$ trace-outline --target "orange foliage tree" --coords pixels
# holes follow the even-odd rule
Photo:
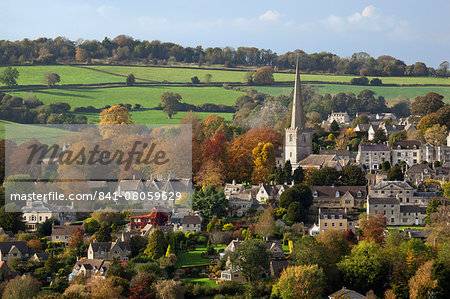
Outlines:
[[[127,108],[123,106],[119,105],[115,105],[111,107],[102,111],[100,115],[100,124],[131,124],[133,123],[131,115]]]
[[[252,183],[257,184],[267,181],[267,177],[271,172],[272,169],[275,165],[275,151],[274,147],[272,143],[259,143],[252,151],[253,162],[254,164],[252,176]]]

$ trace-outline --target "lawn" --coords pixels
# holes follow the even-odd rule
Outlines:
[[[186,278],[185,281],[188,282],[193,283],[206,284],[213,288],[217,286],[217,284],[212,280],[208,278]]]
[[[358,86],[334,84],[313,84],[313,86],[317,86],[319,94],[328,94],[326,93],[335,94],[341,92],[351,92],[357,95],[361,90],[368,89],[375,91],[377,95],[384,96],[389,103],[401,95],[413,99],[418,96],[422,96],[431,91],[441,94],[445,97],[444,101],[448,103],[450,102],[450,87],[433,86],[429,87],[398,87],[376,86]],[[266,86],[262,86],[258,87],[251,87],[261,92],[270,94],[275,96],[281,94],[289,95],[293,88],[294,87]]]
[[[397,229],[402,230],[407,229],[420,230],[425,228],[426,227],[414,226],[388,226],[387,229],[390,230]]]
[[[188,252],[183,252],[177,255],[178,260],[177,263],[177,267],[183,267],[194,266],[198,265],[211,264],[211,260],[210,259],[206,259],[202,257],[201,256],[202,253],[206,252],[206,246],[204,245],[199,245],[201,246],[196,246],[196,249]],[[217,251],[218,250],[223,249],[227,246],[222,244],[215,247]]]
[[[182,102],[198,105],[204,103],[209,103],[230,105],[234,104],[235,100],[244,93],[217,87],[184,87],[162,86],[135,86],[131,87],[95,88],[84,87],[65,89],[60,89],[56,88],[52,89],[37,89],[32,91],[38,98],[46,104],[49,103],[66,102],[70,104],[72,108],[90,105],[99,108],[103,107],[107,105],[112,105],[121,103],[126,104],[128,103],[133,105],[137,103],[141,104],[143,108],[152,108],[157,106],[161,102],[160,98],[161,94],[167,91],[178,93],[182,96]],[[16,96],[24,97],[30,92],[26,91],[19,91],[12,94]]]

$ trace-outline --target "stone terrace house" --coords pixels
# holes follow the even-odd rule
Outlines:
[[[312,186],[311,189],[313,196],[313,203],[312,207],[315,209],[320,208],[346,208],[351,209],[355,207],[361,207],[365,203],[367,195],[366,186]]]
[[[95,242],[91,243],[88,249],[88,259],[94,259],[111,260],[115,258],[118,258],[122,260],[128,260],[131,254],[131,250],[130,246],[128,242]]]
[[[369,189],[369,198],[394,198],[398,200],[400,204],[404,205],[411,204],[415,204],[413,200],[413,195],[415,191],[413,187],[406,182],[402,181],[382,181],[370,188]]]
[[[367,213],[370,215],[378,215],[380,214],[385,216],[387,220],[387,225],[400,225],[400,203],[398,199],[394,197],[381,197],[375,198],[370,196],[367,201]]]
[[[349,114],[345,111],[346,112],[332,112],[328,117],[327,121],[328,123],[332,123],[335,120],[337,123],[342,124],[346,124],[350,123],[350,118]]]
[[[347,209],[319,209],[319,217],[318,221],[319,225],[319,232],[322,233],[328,230],[333,229],[343,231],[352,230],[350,231],[356,232],[356,227],[358,223],[358,219],[353,219],[347,215]]]
[[[402,161],[404,161],[410,166],[420,163],[421,160],[423,160],[421,156],[421,142],[414,140],[406,140],[402,141],[395,141],[392,146],[392,165],[398,164]]]
[[[7,242],[0,242],[0,261],[6,261],[6,262],[11,259],[18,258],[24,259],[28,259],[32,256],[32,251],[28,248],[27,243],[23,241],[11,241]]]
[[[358,150],[356,161],[365,168],[370,171],[377,170],[381,168],[381,164],[386,161],[390,162],[390,150],[388,146],[384,144],[360,144]]]
[[[84,230],[83,226],[81,225],[53,225],[52,229],[51,240],[52,242],[56,242],[59,241],[63,242],[67,245],[71,236],[72,236],[74,232],[78,229]]]
[[[310,167],[315,168],[320,170],[321,169],[325,167],[330,167],[337,168],[335,169],[339,171],[346,165],[341,164],[341,163],[336,155],[326,155],[316,154],[312,154],[307,157],[299,162],[298,166],[304,168],[302,169],[306,169]]]

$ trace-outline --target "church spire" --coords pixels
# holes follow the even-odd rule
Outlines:
[[[303,101],[301,89],[301,85],[299,67],[298,59],[297,58],[296,67],[295,82],[293,102],[292,110],[291,127],[291,128],[295,128],[304,129],[305,127],[303,107]]]

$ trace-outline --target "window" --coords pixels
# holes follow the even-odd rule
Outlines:
[[[335,214],[331,215],[331,219],[335,219],[335,215],[333,215]]]
[[[335,223],[333,221],[332,223],[332,227],[335,227]]]
[[[340,196],[340,192],[338,191],[336,191],[335,196],[335,197],[339,197]]]
[[[397,157],[401,157],[401,153],[399,151],[397,154]]]
[[[326,221],[324,224],[324,227],[328,227],[328,223]]]
[[[357,192],[357,197],[362,197],[362,192],[360,191]]]
[[[314,197],[318,197],[318,193],[316,189],[313,194]]]
[[[393,218],[391,218],[391,223],[394,223],[395,219]]]
[[[339,219],[343,219],[343,215],[339,215]]]
[[[340,227],[343,227],[343,223],[341,221],[339,224]]]
[[[324,215],[324,219],[328,219],[328,215]]]

